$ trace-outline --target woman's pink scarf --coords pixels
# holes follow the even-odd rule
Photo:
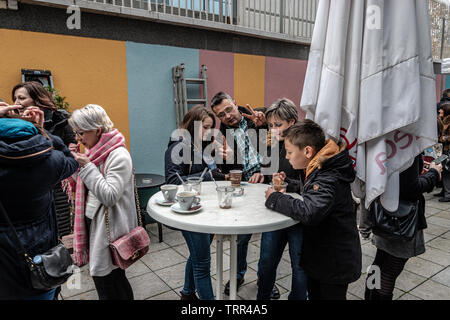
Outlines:
[[[86,191],[86,187],[78,174],[76,183],[70,176],[67,186],[70,194],[75,186],[75,208],[74,231],[74,242],[73,246],[74,254],[74,261],[77,266],[82,266],[88,263],[89,261],[88,233],[86,229],[85,221]],[[110,153],[118,147],[126,147],[124,136],[116,129],[115,129],[107,133],[103,133],[100,139],[94,147],[86,151],[85,154],[90,160],[94,164],[98,167],[104,163]]]

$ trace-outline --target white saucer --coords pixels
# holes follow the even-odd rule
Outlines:
[[[182,210],[180,207],[179,203],[178,203],[171,205],[171,209],[175,212],[182,214],[190,214],[195,213],[201,210],[202,208],[201,204],[199,204],[200,207],[194,210]]]
[[[167,201],[163,198],[156,198],[155,201],[158,204],[164,206],[171,206],[177,202],[175,201],[171,202]]]

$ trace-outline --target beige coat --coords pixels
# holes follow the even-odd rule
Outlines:
[[[111,240],[113,241],[122,236],[128,233],[138,225],[135,201],[134,182],[131,156],[126,148],[120,147],[110,153],[104,164],[98,168],[91,162],[80,170],[79,175],[89,191],[87,197],[85,215],[93,218],[89,232],[89,266],[91,276],[106,276],[117,267],[113,265],[109,247],[106,225],[105,214],[105,206],[108,208],[110,225]]]

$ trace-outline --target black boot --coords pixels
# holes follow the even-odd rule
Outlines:
[[[373,301],[382,300],[381,296],[376,289],[368,289],[366,286],[365,296],[365,300],[369,300]]]
[[[382,300],[392,300],[393,298],[393,294],[388,295],[384,295],[380,294],[378,290],[374,289],[367,289],[367,287],[366,286],[365,296],[365,300],[379,301]]]
[[[364,300],[369,301],[367,300],[372,300],[372,297],[373,289],[368,289],[366,285],[364,296]]]
[[[364,300],[376,300],[374,296],[374,293],[375,289],[369,289],[367,283],[368,277],[369,279],[370,274],[368,274],[366,279],[365,282],[365,287]]]
[[[444,197],[444,191],[442,188],[442,191],[438,193],[433,194],[433,196],[438,197]]]
[[[181,293],[181,299],[179,300],[199,300],[199,299],[195,293],[191,294],[192,295],[188,295],[184,294],[181,290],[180,295]]]
[[[393,294],[388,295],[384,295],[378,294],[380,298],[378,299],[381,300],[393,300]]]

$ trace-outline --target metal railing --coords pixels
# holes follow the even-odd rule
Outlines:
[[[239,1],[238,20],[239,25],[268,32],[283,33],[295,37],[311,38],[313,30],[317,8],[318,0],[246,0]]]
[[[210,21],[226,23],[231,15],[230,15],[233,0],[223,0],[219,1],[215,0],[148,0],[88,0],[90,1],[98,3],[112,4],[116,6],[139,9],[178,16]]]
[[[306,42],[310,42],[313,30],[317,8],[319,0],[87,0],[87,2],[108,4],[110,5],[147,11],[183,17],[201,21],[212,22],[213,24],[243,27],[245,29],[271,34],[275,38],[279,35],[287,36],[291,39]]]

